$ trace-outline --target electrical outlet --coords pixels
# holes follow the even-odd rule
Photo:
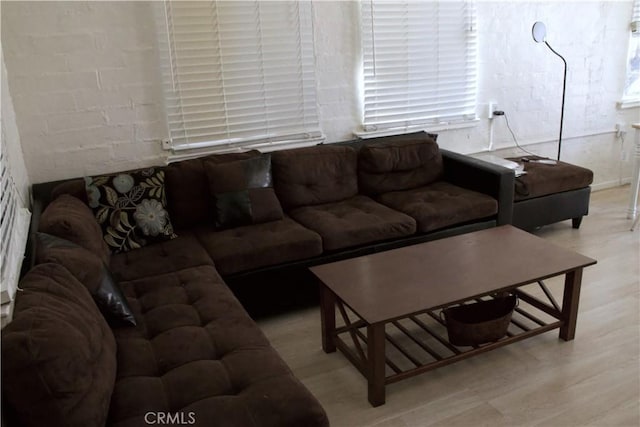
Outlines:
[[[626,127],[624,123],[617,123],[615,126],[616,138],[623,138],[626,134]]]
[[[498,108],[497,103],[495,102],[489,102],[488,104],[488,108],[487,115],[488,119],[493,119],[494,117],[494,110],[495,112]]]

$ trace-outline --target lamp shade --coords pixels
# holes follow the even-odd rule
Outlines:
[[[535,42],[540,43],[544,42],[546,37],[546,27],[544,23],[539,21],[535,22],[532,28],[532,35]]]

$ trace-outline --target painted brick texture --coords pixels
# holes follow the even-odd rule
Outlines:
[[[166,155],[159,142],[167,134],[157,53],[153,2],[1,2],[2,44],[25,160],[31,179],[36,182],[129,169],[163,163]],[[478,1],[478,124],[472,128],[440,131],[439,145],[463,153],[478,153],[488,148],[489,124],[482,106],[494,100],[506,113],[519,142],[540,155],[555,156],[559,117],[562,66],[558,58],[530,38],[532,23],[541,19],[547,24],[549,41],[569,61],[563,159],[594,169],[596,184],[617,183],[629,176],[631,164],[620,151],[631,152],[631,136],[624,146],[614,135],[614,124],[638,122],[638,109],[618,110],[616,104],[622,92],[632,1],[569,2],[561,1],[525,2]],[[313,1],[318,105],[322,129],[329,142],[353,138],[352,132],[359,129],[361,89],[360,70],[359,1]],[[494,146],[498,155],[518,155],[503,119],[494,121]],[[578,7],[580,19],[574,19]]]
[[[161,163],[164,155],[158,141],[166,134],[162,106],[162,90],[156,57],[155,34],[152,4],[142,2],[2,2],[2,40],[17,120],[28,170],[34,182],[134,168]]]

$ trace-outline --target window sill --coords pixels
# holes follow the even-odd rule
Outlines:
[[[252,150],[258,150],[264,153],[273,151],[294,148],[298,148],[316,145],[325,141],[324,135],[320,134],[311,138],[272,142],[259,141],[247,142],[237,145],[212,145],[207,147],[188,149],[171,150],[171,153],[167,155],[166,160],[167,164],[213,154],[221,154],[237,152],[242,152]]]
[[[637,100],[627,100],[618,102],[617,105],[619,109],[624,109],[635,108],[640,107],[640,99],[635,99]]]
[[[437,124],[433,125],[418,125],[392,128],[373,131],[354,131],[353,134],[358,137],[364,139],[378,137],[387,136],[420,131],[433,132],[453,130],[474,127],[481,121],[477,117],[476,119],[468,120],[462,122]]]

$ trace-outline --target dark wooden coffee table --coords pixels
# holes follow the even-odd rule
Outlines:
[[[512,226],[503,226],[467,234],[314,267],[310,269],[321,282],[322,347],[329,354],[338,348],[368,380],[368,400],[374,406],[385,404],[385,385],[557,328],[561,339],[566,341],[574,339],[583,267],[595,264],[595,260],[562,248]],[[449,343],[439,313],[442,308],[455,304],[488,299],[505,292],[515,293],[520,300],[506,336],[498,341],[471,347],[456,347]],[[565,274],[563,298],[559,305],[543,280]],[[532,283],[539,295],[534,295],[521,288]],[[341,326],[336,326],[336,306],[343,320]]]

